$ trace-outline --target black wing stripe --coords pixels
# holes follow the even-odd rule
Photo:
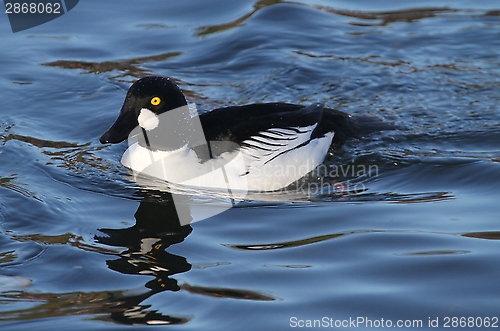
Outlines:
[[[261,136],[254,136],[247,140],[251,141],[255,141],[255,142],[271,146],[284,146],[287,144],[273,143],[268,138]],[[281,141],[284,139],[279,139],[270,138],[273,140],[277,141]],[[292,140],[297,138],[290,139],[292,138],[286,140]]]

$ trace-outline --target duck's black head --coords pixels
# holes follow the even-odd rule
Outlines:
[[[158,125],[158,115],[177,108],[188,105],[185,98],[179,87],[166,77],[150,76],[141,79],[135,82],[129,89],[125,100],[118,117],[115,122],[100,138],[100,143],[118,143],[126,140],[133,129],[140,125],[143,129],[150,130]]]

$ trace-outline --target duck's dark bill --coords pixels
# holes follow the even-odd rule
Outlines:
[[[122,113],[121,113],[113,125],[101,136],[100,141],[102,144],[109,143],[119,143],[127,139],[132,130],[138,125],[135,115],[134,111],[127,111]]]

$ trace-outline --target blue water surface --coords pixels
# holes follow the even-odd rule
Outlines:
[[[286,330],[312,326],[335,329],[353,329],[343,321],[356,320],[358,330],[404,326],[416,328],[443,329],[466,317],[467,328],[476,329],[479,323],[500,326],[500,207],[500,4],[493,1],[345,1],[307,0],[290,2],[277,0],[246,1],[101,1],[87,0],[56,20],[13,34],[5,13],[0,22],[0,258],[0,329],[5,330],[123,330],[127,324],[141,330],[160,326],[172,330]],[[377,116],[401,128],[349,141],[325,162],[326,173],[316,172],[288,191],[261,194],[209,219],[183,226],[177,223],[171,195],[138,185],[119,161],[128,144],[101,145],[98,138],[115,120],[131,82],[150,74],[170,76],[199,109],[259,102],[322,103],[353,115]],[[201,193],[194,200],[205,201]]]

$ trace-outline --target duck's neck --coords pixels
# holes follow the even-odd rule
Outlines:
[[[157,127],[151,130],[142,130],[142,135],[139,135],[139,145],[154,151],[170,151],[177,150],[185,146],[190,146],[197,143],[200,139],[204,139],[204,135],[198,117],[192,118],[187,104],[182,106],[168,111],[159,115],[159,123]]]

